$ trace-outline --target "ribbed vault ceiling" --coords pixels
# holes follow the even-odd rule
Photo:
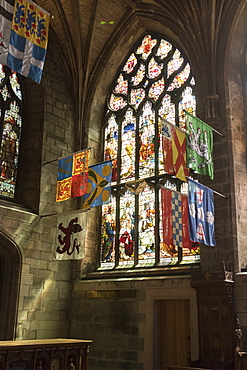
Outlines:
[[[38,4],[51,13],[51,31],[57,40],[57,44],[61,52],[67,71],[75,90],[75,96],[78,101],[78,120],[83,122],[83,112],[85,103],[84,98],[94,81],[95,75],[98,70],[108,51],[113,49],[117,41],[132,24],[137,22],[145,30],[156,30],[183,40],[183,44],[192,50],[192,57],[196,59],[198,65],[213,77],[216,72],[217,54],[223,45],[236,9],[245,1],[241,0],[116,0],[37,0]],[[210,86],[211,93],[215,93],[216,87]]]

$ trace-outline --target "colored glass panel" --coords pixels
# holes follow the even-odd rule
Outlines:
[[[124,195],[120,197],[120,213],[119,222],[120,226],[119,233],[119,266],[133,266],[134,262],[135,246],[135,195],[132,191],[127,190]]]
[[[162,39],[160,43],[159,47],[157,51],[157,56],[158,56],[162,59],[164,59],[172,49],[172,45],[168,42],[167,41]]]
[[[5,75],[4,68],[0,63],[0,85],[5,78]]]
[[[153,47],[156,45],[157,41],[156,39],[152,39],[152,36],[148,35],[146,36],[145,36],[140,47],[137,49],[136,53],[141,55],[144,60],[146,60],[152,51]]]
[[[155,100],[156,101],[160,96],[163,93],[164,89],[164,78],[160,79],[160,80],[153,83],[149,90],[149,97]]]
[[[155,152],[154,148],[155,130],[155,113],[152,109],[152,106],[150,102],[147,102],[143,108],[143,112],[140,117],[139,140],[139,178],[143,178],[154,175],[155,169]]]
[[[21,100],[22,100],[22,94],[20,85],[18,79],[17,73],[14,71],[12,69],[9,78],[10,76],[10,83],[13,90],[16,96]]]
[[[132,105],[137,109],[141,102],[144,100],[145,96],[145,90],[140,88],[141,89],[132,89],[131,91],[131,95],[130,97],[131,101],[131,105]]]
[[[190,114],[195,115],[196,109],[196,99],[194,94],[193,96],[192,88],[188,86],[183,90],[181,99],[179,102],[179,127],[185,129],[185,115],[184,110],[185,110],[190,113]]]
[[[171,60],[168,62],[167,67],[167,78],[171,76],[171,74],[178,70],[181,67],[184,60],[184,59],[181,55],[180,51],[177,49],[176,49]]]
[[[131,81],[133,86],[139,85],[142,81],[145,75],[145,66],[144,64],[140,64],[140,66],[137,72],[134,77],[132,77]]]
[[[151,59],[148,65],[148,74],[150,78],[154,78],[158,77],[161,73],[163,69],[163,64],[159,64],[154,60],[156,59],[152,58]]]
[[[174,77],[173,82],[169,85],[168,90],[169,91],[171,91],[182,86],[187,80],[189,76],[190,72],[190,68],[189,64],[186,64],[185,68],[179,73]]]
[[[116,111],[123,108],[127,105],[127,103],[122,97],[116,96],[112,94],[110,101],[110,108],[114,111]]]
[[[175,111],[175,104],[172,103],[171,96],[167,94],[163,97],[159,111],[159,116],[160,116],[168,121],[173,124],[175,124],[175,116],[176,118]]]
[[[105,141],[104,156],[104,160],[106,161],[111,159],[112,161],[112,184],[113,186],[117,179],[117,164],[118,142],[118,124],[117,124],[115,115],[112,115],[108,118],[107,125],[105,128]]]
[[[123,72],[124,71],[128,74],[132,72],[134,69],[137,63],[137,60],[134,53],[132,53],[128,59],[126,63],[123,68]]]
[[[136,120],[131,109],[126,112],[122,126],[122,132],[121,139],[122,137],[121,156],[121,181],[126,180],[131,181],[135,179],[135,164],[136,142]]]
[[[138,261],[140,265],[155,264],[155,200],[155,190],[147,186],[139,196],[139,218],[138,249]]]
[[[19,106],[15,101],[10,103],[10,110],[5,111],[4,118],[2,135],[2,139],[0,149],[1,166],[0,183],[0,194],[6,196],[13,198],[14,196],[17,174],[18,160],[20,143],[21,131],[22,120],[19,114]]]
[[[114,91],[117,93],[121,93],[125,95],[127,94],[128,90],[128,81],[126,80],[124,80],[124,78],[122,74],[121,73],[117,81],[118,83],[115,88]]]
[[[116,198],[112,195],[111,203],[102,206],[102,215],[101,238],[101,254],[100,256],[101,268],[113,268],[115,263],[115,243],[116,221]]]
[[[0,92],[1,90],[1,94],[5,102],[9,97],[10,99],[11,95],[8,89],[7,85],[5,85],[1,88]]]
[[[21,135],[22,119],[20,112],[21,108],[20,104],[22,99],[21,87],[18,80],[17,74],[6,67],[0,65],[0,90],[2,98],[0,101],[0,130],[1,134],[0,147],[0,195],[5,197],[14,198],[16,185],[19,155]]]

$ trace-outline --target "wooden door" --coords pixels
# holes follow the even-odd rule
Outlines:
[[[154,357],[155,370],[160,370],[165,369],[165,365],[184,366],[190,366],[190,301],[187,299],[170,299],[168,300],[161,300],[155,301],[155,316],[154,321],[155,325],[154,340]]]

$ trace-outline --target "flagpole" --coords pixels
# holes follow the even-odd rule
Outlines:
[[[59,159],[66,158],[70,155],[68,155],[66,156],[57,158],[53,160],[43,163],[43,165],[45,165],[51,163],[52,163],[59,160]],[[89,147],[89,148],[78,151],[71,154],[72,155],[73,155],[89,150],[91,150],[91,147]]]
[[[196,184],[202,185],[204,187],[214,192],[215,194],[220,196],[226,199],[228,199],[228,197],[208,187],[203,184],[201,184],[195,180],[188,177],[187,178],[187,179],[195,183]]]
[[[192,115],[184,109],[183,112],[184,112],[192,117],[197,119],[203,123],[204,124],[205,124],[211,128],[212,130],[213,131],[219,135],[224,138],[226,136],[215,129],[211,126],[208,125],[208,124],[197,117]]]

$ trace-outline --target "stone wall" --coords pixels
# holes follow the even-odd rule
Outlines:
[[[174,299],[186,299],[190,300],[191,350],[191,357],[192,361],[198,360],[197,314],[196,299],[196,293],[190,286],[189,279],[183,278],[169,278],[162,277],[143,280],[125,278],[106,281],[102,280],[96,280],[78,281],[74,283],[73,296],[71,310],[71,337],[89,339],[93,340],[88,359],[90,369],[98,370],[107,369],[118,369],[149,370],[154,368],[155,356],[158,357],[156,346],[158,342],[158,334],[154,335],[154,314],[156,301]]]
[[[19,204],[5,201],[0,202],[0,231],[8,236],[21,251],[22,261],[21,281],[18,311],[16,338],[21,339],[30,339],[64,337],[69,337],[69,313],[71,297],[72,261],[54,261],[56,226],[56,214],[68,210],[75,209],[75,202],[71,200],[61,203],[56,203],[57,158],[73,152],[74,148],[74,132],[75,126],[74,117],[73,98],[71,91],[70,81],[66,81],[65,73],[61,64],[59,55],[51,39],[41,86],[37,87],[34,82],[26,81],[26,92],[25,101],[28,112],[23,132],[24,143],[23,147],[20,171],[22,179],[21,186],[23,197],[18,197]],[[49,161],[54,161],[49,164],[43,164]]]

